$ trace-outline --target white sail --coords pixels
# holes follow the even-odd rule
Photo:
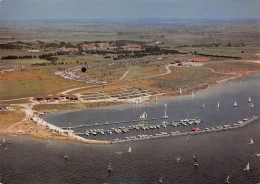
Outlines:
[[[182,89],[180,87],[179,92],[179,94],[182,94]]]
[[[217,108],[220,108],[220,105],[218,101]]]
[[[251,102],[251,98],[249,96],[248,102],[250,103]]]
[[[167,111],[166,113],[167,109],[167,104],[165,104],[165,112],[163,118],[168,118]]]
[[[237,102],[235,100],[233,107],[237,107]]]
[[[254,142],[252,138],[251,139],[249,144],[254,144]]]
[[[226,180],[225,183],[230,183],[229,180],[230,176],[228,175]]]
[[[158,99],[158,97],[156,95],[155,101],[159,100]]]
[[[192,90],[191,96],[194,97],[195,95],[193,91]]]
[[[246,166],[247,167],[243,170],[249,171],[250,169],[249,162]]]
[[[128,153],[131,153],[131,145],[128,150]]]
[[[205,108],[205,104],[204,102],[201,106],[201,108]]]

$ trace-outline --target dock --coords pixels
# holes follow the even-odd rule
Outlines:
[[[151,121],[163,119],[168,119],[166,118],[160,117],[162,118],[153,118],[142,120],[131,120],[127,121],[113,122],[98,123],[90,124],[80,125],[68,127],[59,127],[66,130],[67,129],[81,128],[86,127],[93,127],[105,125],[111,125],[116,124],[127,123],[136,122]]]
[[[224,131],[233,130],[239,128],[241,128],[247,126],[252,123],[258,120],[260,118],[257,116],[253,116],[247,120],[231,127],[219,129],[209,130],[204,130],[188,132],[180,133],[171,134],[155,136],[147,135],[146,137],[140,138],[121,140],[114,141],[110,141],[111,144],[120,143],[136,141],[146,140],[162,138],[172,137],[179,136],[184,136],[189,134],[191,135],[196,134],[200,134],[214,132]]]

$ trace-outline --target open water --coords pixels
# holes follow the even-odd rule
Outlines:
[[[193,183],[224,183],[226,177],[230,174],[230,182],[237,184],[241,183],[252,184],[260,182],[260,158],[253,155],[260,152],[260,120],[246,127],[229,131],[192,135],[189,140],[184,136],[125,143],[104,145],[88,145],[72,141],[59,141],[52,140],[52,144],[48,145],[47,141],[26,136],[5,136],[6,142],[13,142],[7,145],[9,149],[5,151],[0,146],[0,182],[5,183],[111,183],[159,183],[159,178],[163,175],[163,183],[182,183],[186,184]],[[182,119],[199,117],[203,122],[199,128],[201,129],[226,124],[232,124],[253,114],[260,116],[260,74],[225,83],[214,85],[209,88],[197,92],[194,97],[186,96],[168,99],[160,99],[157,103],[153,102],[148,105],[123,105],[114,107],[51,113],[44,116],[45,120],[60,126],[68,126],[68,121],[75,125],[119,121],[138,119],[141,113],[146,111],[149,117],[161,117],[164,113],[164,104],[167,103],[168,122]],[[195,152],[200,165],[195,169],[192,156]],[[182,132],[191,130],[191,126],[183,126],[176,129]],[[249,95],[254,105],[252,112],[247,102]],[[96,139],[111,139],[108,135],[92,137]],[[111,161],[113,172],[107,173],[107,166]],[[243,170],[248,162],[251,167],[249,173]],[[162,120],[150,121],[149,124],[159,124]],[[177,155],[183,158],[180,163],[176,162]],[[248,144],[252,137],[255,142],[254,146]],[[238,102],[238,108],[233,108],[234,100]],[[132,149],[132,153],[128,155],[127,150],[130,145]],[[66,161],[63,157],[66,152],[69,157]],[[205,110],[200,108],[203,102],[206,106]],[[132,132],[133,135],[137,135],[141,132]],[[22,146],[18,145],[21,141],[25,142]],[[217,110],[217,101],[221,107]],[[80,128],[75,131],[86,131]],[[174,131],[167,127],[166,131]],[[121,156],[115,152],[122,152]],[[122,140],[126,135],[121,135]],[[152,134],[156,132],[148,132]]]

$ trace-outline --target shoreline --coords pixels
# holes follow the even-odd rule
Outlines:
[[[37,133],[29,132],[22,134],[23,135],[27,135],[31,136],[35,138],[43,139],[62,140],[69,140],[76,141],[88,144],[110,144],[110,142],[108,141],[98,141],[87,139],[85,139],[79,136],[75,137],[77,135],[67,136],[56,134],[50,132],[44,128],[44,126],[38,123],[34,123],[38,129],[42,131],[37,131]],[[218,84],[230,81],[231,80],[235,80],[237,79],[246,77],[250,75],[256,75],[260,73],[260,72],[243,72],[231,77],[217,81],[213,84]],[[10,130],[8,130],[10,127],[4,130],[0,130],[0,135],[15,135],[19,134],[19,131],[17,126],[16,125],[17,128]],[[189,94],[183,93],[185,94],[173,95],[164,95],[166,96],[160,95],[160,99],[174,98],[182,96],[187,96],[191,95]],[[31,110],[26,109],[24,110],[27,116],[25,120],[24,118],[18,125],[18,126],[25,121],[30,122],[30,116],[28,112],[29,111],[33,111]],[[71,110],[53,111],[50,110],[48,113],[56,112],[69,111]],[[95,108],[102,108],[111,107],[111,104],[110,106],[94,107]],[[114,104],[116,105],[112,105],[112,107],[117,106],[124,105],[126,104]],[[208,84],[206,88],[200,88],[198,91],[202,89],[206,89],[210,86]],[[80,109],[71,109],[74,110],[82,110]],[[155,97],[153,96],[150,98],[152,99]],[[26,104],[30,106],[32,105]],[[85,109],[89,109],[91,108],[87,108]],[[146,103],[141,103],[144,104]],[[39,111],[34,111],[37,112]]]

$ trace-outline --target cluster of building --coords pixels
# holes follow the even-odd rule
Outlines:
[[[89,44],[82,44],[81,46],[84,51],[97,50],[106,51],[110,52],[108,51],[116,51],[114,50],[123,51],[141,51],[141,49],[142,49],[140,45],[131,45],[121,46],[119,47],[115,45],[117,44],[113,43],[109,44],[110,43],[91,43]]]
[[[79,51],[78,48],[68,48],[65,46],[64,46],[59,49],[59,50],[63,52],[78,52]]]
[[[78,96],[77,96],[73,94],[67,94],[69,95],[61,94],[55,94],[51,95],[38,95],[33,98],[36,101],[48,101],[50,102],[59,100],[63,101],[61,100],[78,100]]]
[[[141,51],[142,49],[140,45],[134,45],[118,46],[117,47],[115,43],[108,44],[110,43],[92,43],[88,44],[84,44],[80,45],[83,51],[108,51],[106,52],[115,51]],[[68,48],[65,46],[64,46],[59,49],[59,50],[63,52],[78,52],[79,50],[78,48],[74,48],[72,47]]]
[[[0,104],[0,111],[10,110],[10,108],[11,108],[9,104]]]
[[[176,58],[170,63],[172,64],[184,62],[206,62],[210,60],[207,58]]]
[[[87,77],[82,76],[76,73],[76,72],[80,71],[82,67],[80,66],[78,67],[71,68],[64,70],[56,70],[55,73],[56,75],[60,76],[65,79],[81,82],[89,84],[103,84],[107,83],[106,81],[91,79]]]
[[[15,70],[15,68],[2,68],[1,70],[0,68],[0,73],[5,73],[14,72]]]

